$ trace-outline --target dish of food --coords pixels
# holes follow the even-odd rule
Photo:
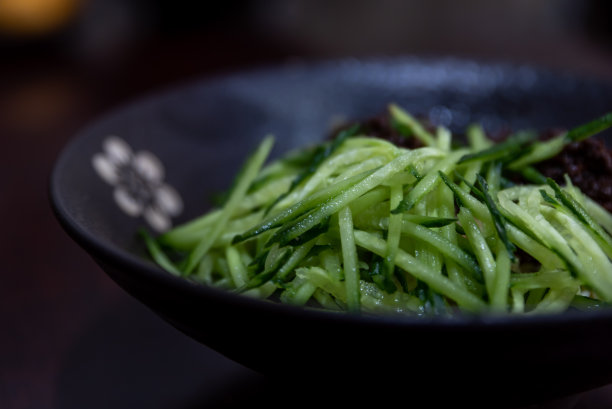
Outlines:
[[[571,285],[572,302],[562,296],[549,304],[533,303],[519,292],[550,277],[538,276],[538,258],[528,259],[510,226],[505,230],[524,269],[520,276],[511,262],[509,291],[501,314],[491,313],[485,276],[463,274],[477,286],[468,302],[443,288],[460,288],[446,270],[434,277],[454,284],[440,287],[426,275],[407,277],[405,284],[397,276],[412,258],[436,267],[431,244],[421,240],[420,260],[405,241],[409,232],[441,232],[434,237],[455,237],[457,243],[442,249],[464,272],[478,260],[460,218],[461,205],[451,209],[447,200],[434,204],[437,214],[417,215],[423,205],[438,193],[449,196],[450,185],[471,196],[462,204],[475,216],[491,214],[481,194],[509,189],[509,172],[500,179],[497,166],[482,165],[485,186],[464,171],[484,161],[468,161],[445,172],[449,185],[433,170],[450,153],[457,162],[473,151],[464,130],[479,123],[487,136],[508,140],[509,130],[575,129],[600,117],[612,107],[612,84],[528,67],[455,60],[400,59],[335,61],[264,68],[205,80],[147,97],[109,113],[78,133],[59,156],[50,179],[50,201],[61,225],[118,285],[180,331],[238,363],[273,378],[287,380],[301,393],[321,392],[326,386],[340,395],[340,401],[366,381],[377,400],[382,394],[403,403],[406,385],[420,397],[465,407],[519,406],[576,393],[612,382],[612,325],[612,308],[593,308],[593,299],[578,306],[573,296],[598,288],[598,303],[607,294],[578,274],[554,278],[551,282]],[[348,313],[348,302],[333,300],[341,312],[319,306],[326,300],[316,290],[307,301],[308,285],[267,298],[255,296],[271,284],[235,289],[228,277],[204,268],[209,261],[197,263],[189,276],[170,273],[153,261],[140,232],[144,227],[158,244],[197,220],[209,223],[204,215],[213,196],[221,205],[209,214],[218,216],[229,206],[247,206],[233,194],[246,188],[246,197],[256,197],[235,174],[254,151],[256,160],[247,162],[247,167],[266,157],[258,175],[267,218],[281,213],[309,185],[313,210],[327,194],[336,209],[330,217],[318,212],[314,233],[321,232],[316,243],[297,243],[288,228],[283,239],[317,257],[337,266],[348,218],[340,229],[341,198],[345,189],[364,188],[374,176],[413,155],[406,150],[431,153],[431,160],[422,158],[395,179],[386,179],[362,194],[370,199],[393,186],[396,205],[400,184],[406,199],[420,181],[435,181],[411,207],[396,214],[384,197],[358,214],[359,200],[349,203],[357,261],[349,254],[369,295],[386,298],[380,305],[359,297],[359,313]],[[367,119],[392,103],[424,124],[437,146],[400,146],[397,140],[367,139],[360,135],[347,136],[326,159],[285,197],[286,190],[306,166],[299,152],[309,155],[309,147],[332,146],[339,132],[364,119],[374,136],[381,122]],[[575,194],[562,175],[567,172],[574,186],[602,205],[606,204],[590,192],[598,184],[596,176],[576,168],[585,180],[584,185],[572,171],[572,158],[564,153],[532,167],[553,178],[563,193]],[[241,253],[254,244],[267,242],[282,226],[233,244],[234,239],[263,220],[242,227],[230,218],[221,228],[217,263],[221,265],[229,247],[234,247],[245,269],[258,253]],[[519,210],[496,203],[506,227],[514,223],[510,210],[529,212],[532,199],[548,212],[566,209],[554,184],[538,183],[546,197],[536,188]],[[496,264],[510,254],[493,223],[477,223]],[[609,138],[610,128],[585,140],[591,141],[588,165],[597,163],[597,141]],[[170,250],[161,247],[180,272],[186,266],[184,249]],[[400,293],[413,303],[399,309],[387,290],[392,286],[408,289]],[[402,222],[399,246],[386,246],[397,232],[381,233],[397,223],[400,214]],[[387,247],[412,255],[393,259],[393,275],[388,274]],[[373,157],[341,165],[335,158],[373,153]],[[314,181],[322,176],[345,184],[320,188]],[[544,168],[559,169],[555,161],[566,163],[569,169],[556,176]],[[320,265],[303,265],[300,274],[319,273]],[[381,254],[367,258],[362,250],[366,244]],[[130,185],[142,196],[140,203],[124,189]],[[298,270],[286,276],[288,283],[297,284]],[[277,245],[275,260],[289,257]],[[469,152],[461,152],[455,142],[464,141]],[[581,201],[592,219],[603,221]],[[553,301],[554,292],[548,291],[540,299]],[[471,376],[474,367],[483,368],[482,376]],[[541,229],[526,236],[537,242]],[[244,213],[258,215],[254,208],[243,207]],[[288,220],[283,226],[305,226]],[[432,288],[445,298],[430,296]],[[564,210],[559,217],[576,217]],[[592,241],[595,236],[579,223]],[[520,278],[525,286],[511,287]],[[523,135],[527,144],[537,142]],[[338,168],[327,167],[333,159]],[[562,134],[553,132],[549,141]]]
[[[539,172],[535,166],[562,153],[564,146],[580,142],[612,125],[612,113],[542,141],[535,132],[516,131],[497,144],[475,123],[466,130],[467,143],[462,143],[443,125],[430,130],[400,106],[390,104],[388,121],[414,148],[404,148],[369,134],[367,124],[357,123],[339,131],[332,140],[297,150],[266,165],[274,137],[266,137],[242,168],[223,204],[210,212],[155,238],[143,232],[150,252],[159,265],[174,274],[249,295],[298,305],[315,304],[326,309],[368,313],[447,314],[455,310],[472,313],[546,313],[602,307],[612,301],[612,215],[600,204],[581,192],[566,173],[564,186]]]

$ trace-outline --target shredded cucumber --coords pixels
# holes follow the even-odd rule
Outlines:
[[[564,312],[569,309],[590,310],[607,306],[612,300],[612,215],[573,185],[567,176],[562,185],[541,175],[535,167],[539,162],[559,153],[567,143],[583,139],[612,126],[612,113],[542,143],[532,132],[520,131],[499,144],[490,139],[479,124],[471,124],[466,130],[463,141],[442,125],[433,130],[393,103],[388,110],[393,125],[405,138],[416,138],[422,147],[409,149],[366,134],[358,123],[344,130],[335,137],[282,158],[269,159],[274,137],[266,137],[236,177],[225,203],[195,219],[155,237],[143,230],[144,241],[154,262],[172,274],[256,298],[312,308],[366,314],[401,314],[417,316],[436,314],[508,314],[523,315]]]

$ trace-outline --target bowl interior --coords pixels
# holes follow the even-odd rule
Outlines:
[[[386,60],[325,62],[259,69],[206,80],[149,97],[113,112],[80,132],[65,149],[58,160],[51,181],[52,204],[63,226],[111,275],[119,284],[181,330],[248,366],[264,370],[268,369],[252,348],[228,340],[231,330],[226,330],[227,337],[214,336],[212,329],[223,328],[223,319],[205,319],[192,313],[194,308],[224,308],[223,318],[237,319],[247,329],[254,329],[248,320],[253,318],[274,333],[281,323],[303,335],[303,342],[311,340],[304,329],[322,325],[329,318],[325,330],[337,336],[335,324],[342,322],[345,335],[359,330],[366,323],[381,331],[382,337],[405,337],[406,325],[433,331],[424,342],[449,327],[466,344],[483,330],[483,321],[427,327],[427,323],[386,319],[371,323],[360,317],[329,317],[238,297],[192,284],[163,272],[144,257],[144,249],[136,234],[138,229],[147,225],[146,218],[130,216],[115,203],[116,187],[104,180],[92,166],[92,159],[104,151],[103,146],[110,136],[122,138],[132,152],[151,152],[163,166],[163,181],[175,189],[184,204],[182,212],[171,219],[175,225],[201,214],[210,207],[211,197],[228,186],[245,157],[266,134],[277,136],[273,155],[322,139],[341,121],[367,117],[382,112],[391,101],[460,133],[470,122],[479,121],[492,132],[510,128],[543,129],[578,125],[612,109],[612,85],[561,73],[553,73],[532,67],[500,64],[485,64],[451,59],[433,60],[404,58]],[[501,341],[506,330],[518,332],[525,328],[525,323],[503,318],[490,320]],[[577,337],[554,333],[564,321],[552,316],[536,322],[554,336],[564,336],[576,343]],[[280,359],[271,359],[271,372],[283,367]],[[569,343],[556,348],[557,356],[569,351]],[[611,313],[597,317],[599,324],[610,322]],[[583,326],[586,320],[579,318],[574,325]],[[601,332],[610,338],[611,330]],[[603,381],[601,376],[590,384]]]

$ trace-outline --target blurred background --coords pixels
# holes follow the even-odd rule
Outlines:
[[[446,56],[532,64],[612,80],[612,3],[608,0],[326,0],[231,0],[220,2],[184,2],[165,0],[0,0],[0,170],[4,176],[0,188],[0,203],[5,229],[0,238],[0,408],[154,407],[158,408],[238,407],[266,390],[256,375],[203,348],[167,326],[119,290],[63,232],[52,215],[47,198],[48,177],[54,161],[63,146],[80,127],[118,105],[193,79],[264,65],[332,58],[405,55]],[[572,408],[609,407],[608,390],[604,389],[583,397]]]

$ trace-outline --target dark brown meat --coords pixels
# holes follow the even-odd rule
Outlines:
[[[573,184],[580,188],[582,192],[596,201],[612,213],[612,151],[600,139],[591,138],[578,142],[570,144],[557,156],[542,162],[536,166],[540,172],[562,184],[564,173],[569,176]]]

